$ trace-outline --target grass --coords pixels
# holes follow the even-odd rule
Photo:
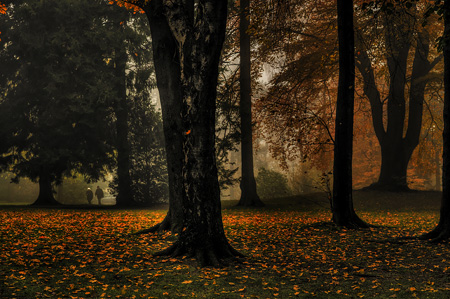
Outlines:
[[[169,234],[153,234],[134,236],[128,234],[163,220],[165,210],[47,209],[8,206],[0,209],[0,298],[166,298],[187,297],[210,298],[342,298],[350,297],[385,298],[447,298],[450,291],[450,248],[448,244],[432,244],[421,241],[410,241],[399,244],[386,242],[390,237],[419,235],[432,229],[437,223],[440,198],[438,192],[391,193],[356,191],[355,196],[355,207],[362,218],[378,227],[365,230],[349,230],[338,228],[330,223],[329,203],[322,193],[267,201],[267,207],[256,210],[232,207],[235,202],[224,202],[223,216],[226,233],[234,247],[247,256],[243,261],[218,269],[197,267],[195,261],[188,259],[154,258],[152,252],[165,248],[175,239]]]

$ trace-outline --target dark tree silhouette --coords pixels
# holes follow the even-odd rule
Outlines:
[[[355,72],[354,43],[353,12],[353,1],[341,0],[337,0],[338,24],[339,52],[339,73],[338,92],[336,108],[336,121],[333,178],[333,192],[332,205],[333,221],[338,225],[352,228],[367,227],[367,224],[358,217],[355,212],[353,207],[352,192],[352,159],[354,96]]]
[[[117,171],[118,193],[116,199],[116,205],[121,206],[128,206],[133,204],[130,170],[131,163],[130,160],[130,145],[128,139],[129,132],[128,119],[129,112],[127,100],[126,79],[126,65],[128,56],[124,47],[118,50],[114,58],[115,65],[114,70],[116,77],[115,88],[117,95],[115,102],[113,103],[114,113],[116,117],[116,138],[117,160]]]
[[[240,255],[229,243],[224,232],[221,211],[220,194],[215,155],[215,113],[220,56],[225,36],[228,3],[224,0],[214,1],[200,0],[194,6],[194,1],[175,1],[153,0],[148,4],[138,3],[147,13],[151,22],[158,19],[160,27],[152,29],[152,38],[159,38],[160,45],[154,43],[155,55],[155,68],[157,76],[157,84],[167,89],[173,83],[180,83],[171,87],[180,88],[179,98],[173,97],[175,101],[181,98],[181,113],[173,121],[179,120],[181,125],[170,128],[172,134],[179,134],[183,135],[182,150],[182,164],[183,184],[179,187],[184,194],[181,198],[181,203],[172,204],[170,208],[181,207],[183,216],[183,227],[176,242],[168,248],[155,254],[176,256],[185,255],[195,256],[201,265],[219,265],[222,259]],[[175,45],[176,53],[167,47],[164,53],[177,54],[171,58],[178,62],[179,68],[166,59],[161,59],[156,53],[164,44]],[[169,74],[165,76],[158,72],[163,70]],[[168,92],[165,96],[174,96]],[[161,95],[161,101],[167,99]],[[163,118],[169,116],[163,112]],[[150,22],[151,27],[155,24]]]
[[[164,7],[161,0],[155,0],[146,5],[143,3],[136,3],[145,11],[149,21],[152,39],[153,58],[161,106],[163,123],[169,183],[169,210],[166,216],[162,222],[150,228],[138,232],[138,234],[159,231],[170,230],[175,233],[181,232],[183,225],[183,215],[182,206],[184,194],[182,173],[183,161],[183,136],[184,130],[181,120],[182,94],[180,75],[180,66],[179,53],[177,47],[177,42],[171,33],[171,30],[164,13]]]
[[[110,90],[110,82],[105,62],[100,58],[104,52],[98,41],[101,35],[98,31],[83,29],[97,27],[103,20],[94,17],[104,5],[97,1],[81,1],[69,6],[66,1],[36,1],[28,0],[14,5],[1,20],[4,35],[0,43],[0,65],[5,61],[8,67],[2,69],[0,108],[0,117],[4,123],[0,127],[2,138],[0,164],[3,169],[13,172],[16,176],[16,181],[23,176],[39,182],[40,192],[35,204],[56,204],[53,194],[52,185],[60,183],[64,177],[69,177],[76,171],[94,179],[102,175],[105,165],[112,165],[112,148],[108,143],[108,113],[104,96],[105,90]],[[60,19],[69,19],[73,22],[60,22]],[[80,13],[74,14],[75,9]]]
[[[362,76],[364,85],[364,92],[369,100],[371,106],[373,127],[381,148],[381,166],[379,178],[370,188],[386,190],[401,191],[409,190],[407,183],[407,167],[413,152],[419,144],[426,87],[432,77],[428,75],[436,65],[443,59],[441,55],[430,61],[430,34],[426,28],[414,29],[417,17],[415,4],[410,7],[398,4],[393,9],[381,9],[381,14],[384,35],[383,42],[386,46],[386,64],[388,68],[389,84],[389,92],[387,98],[386,113],[384,113],[383,100],[376,82],[375,73],[368,50],[364,44],[364,37],[358,32],[357,66]],[[407,75],[409,54],[413,48],[415,42],[414,56],[410,78]],[[410,83],[409,96],[405,91]],[[386,115],[388,120],[385,126],[383,119]],[[405,123],[407,109],[409,113]],[[405,100],[409,97],[408,106]]]
[[[444,63],[444,104],[443,117],[444,121],[443,140],[443,159],[442,182],[442,196],[440,212],[440,219],[438,224],[432,231],[421,236],[420,239],[428,239],[435,243],[450,239],[450,0],[444,0],[442,12],[444,17],[443,49]]]
[[[240,3],[240,23],[239,27],[240,41],[240,107],[241,129],[241,173],[242,173],[240,185],[241,195],[238,205],[245,206],[264,206],[257,193],[256,184],[254,175],[253,154],[252,124],[251,81],[251,66],[250,37],[248,33],[249,25],[250,9],[249,0],[242,0]]]

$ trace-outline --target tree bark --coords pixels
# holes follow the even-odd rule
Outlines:
[[[183,139],[184,129],[181,122],[181,106],[182,102],[180,72],[180,62],[177,43],[171,33],[170,27],[164,14],[163,0],[152,0],[148,6],[143,6],[149,21],[151,31],[153,56],[158,90],[159,91],[162,114],[169,184],[169,210],[164,220],[160,223],[142,232],[150,232],[170,230],[175,233],[179,233],[183,228],[183,217],[182,204],[184,195],[182,171],[183,159]]]
[[[241,196],[238,205],[245,206],[264,206],[257,193],[255,177],[254,176],[252,128],[252,120],[251,83],[251,60],[250,37],[248,33],[249,25],[249,11],[250,9],[249,0],[242,0],[240,3],[240,24],[239,28],[240,38],[240,106],[241,132],[241,183],[240,181]]]
[[[117,97],[116,102],[114,105],[114,110],[116,117],[116,134],[117,162],[118,192],[116,200],[116,206],[130,206],[134,204],[131,185],[130,166],[130,146],[128,138],[129,131],[128,116],[129,111],[128,107],[126,89],[126,70],[127,54],[125,49],[121,49],[116,55],[115,60],[115,71],[117,83],[116,82]]]
[[[178,234],[178,239],[172,246],[156,255],[170,255],[177,256],[185,254],[196,257],[199,263],[203,266],[209,265],[218,266],[222,259],[240,255],[229,244],[224,232],[221,213],[220,194],[215,155],[215,122],[216,90],[218,75],[218,66],[225,33],[227,10],[227,1],[223,0],[210,1],[200,0],[195,7],[193,1],[188,3],[181,1],[163,1],[164,13],[173,37],[177,42],[180,65],[180,77],[182,89],[182,121],[184,137],[183,142],[183,189],[186,195],[183,199],[182,207],[184,218],[184,229]]]
[[[332,206],[333,220],[337,225],[352,228],[367,227],[367,224],[358,217],[354,211],[352,197],[352,157],[354,98],[355,68],[354,47],[353,12],[353,1],[341,0],[337,0],[338,24],[339,52],[339,73],[338,92],[336,108],[336,123],[335,136],[334,159],[333,182],[333,191]]]
[[[443,158],[442,181],[442,196],[440,212],[440,219],[438,225],[430,232],[421,236],[421,239],[427,239],[433,242],[439,242],[447,240],[450,238],[450,46],[449,42],[450,36],[450,0],[444,0],[443,8],[444,22],[444,43],[443,47],[444,63],[444,104],[443,117],[444,121],[443,140]]]
[[[50,174],[47,169],[43,166],[40,167],[39,176],[39,193],[38,197],[34,203],[31,205],[35,205],[39,206],[44,205],[44,206],[53,205],[60,205],[60,203],[59,202],[55,200],[53,191],[52,182]]]

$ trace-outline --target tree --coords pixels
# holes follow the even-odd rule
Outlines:
[[[335,19],[336,11],[334,3],[329,1],[315,2],[299,0],[287,2],[275,1],[257,3],[252,18],[257,46],[254,66],[269,76],[258,85],[261,90],[255,102],[256,120],[258,136],[267,142],[273,157],[279,161],[282,167],[287,168],[288,161],[311,161],[313,166],[327,173],[330,169],[331,154],[333,146],[335,95],[337,88],[336,74],[337,70],[337,37],[335,27]]]
[[[117,205],[122,206],[149,204],[166,198],[167,180],[165,160],[164,143],[161,139],[160,117],[156,112],[151,101],[151,89],[155,88],[154,71],[151,55],[152,50],[150,36],[150,30],[147,19],[143,13],[113,5],[108,7],[108,21],[104,24],[105,37],[109,46],[107,55],[108,65],[112,71],[115,93],[110,97],[115,117],[115,133],[114,144],[116,148],[117,170],[113,182],[109,185],[117,195],[116,199]]]
[[[407,167],[413,152],[419,144],[426,87],[433,77],[429,75],[431,71],[441,59],[441,55],[430,61],[430,29],[415,25],[416,19],[420,17],[418,9],[415,4],[411,5],[399,2],[391,7],[382,9],[380,15],[382,22],[381,26],[375,22],[377,18],[371,17],[372,25],[365,24],[358,32],[357,66],[362,76],[364,85],[364,93],[368,98],[371,105],[373,126],[381,148],[381,168],[378,182],[372,185],[373,188],[393,190],[408,190],[407,179]],[[374,33],[381,27],[383,31],[383,40],[379,43],[384,45],[383,50],[386,57],[387,73],[389,80],[389,88],[385,100],[378,86],[383,84],[379,83],[375,74],[376,63],[372,60],[373,54],[377,49],[368,49],[366,39],[375,37]],[[384,114],[384,100],[387,101],[387,120],[385,125]],[[414,48],[414,55],[410,63],[409,54]],[[408,89],[409,93],[409,103],[406,102]],[[408,74],[410,74],[410,84],[408,88]],[[410,71],[408,68],[408,64],[412,65]],[[408,115],[405,113],[408,108]]]
[[[117,154],[117,180],[117,190],[116,202],[118,206],[127,206],[135,204],[131,174],[132,156],[131,158],[130,122],[129,117],[131,113],[131,107],[140,108],[140,105],[130,106],[130,100],[144,101],[143,97],[132,97],[132,90],[136,93],[135,85],[139,85],[142,88],[141,95],[149,96],[145,89],[150,88],[149,83],[152,81],[148,79],[152,73],[145,70],[149,64],[151,48],[148,39],[149,32],[147,23],[144,17],[139,14],[132,19],[133,13],[125,8],[120,8],[114,5],[109,5],[107,16],[109,19],[102,28],[105,32],[105,38],[110,46],[107,55],[109,61],[108,65],[114,75],[113,80],[115,93],[110,98],[115,117],[115,138],[114,143]],[[147,78],[141,78],[142,74],[135,74],[143,70]],[[147,83],[138,82],[138,80],[146,82]],[[139,64],[140,68],[135,66]]]
[[[250,45],[250,37],[248,32],[249,28],[250,10],[249,0],[244,0],[240,2],[240,24],[239,28],[240,40],[240,107],[241,129],[241,159],[242,163],[241,170],[242,175],[240,184],[241,192],[241,196],[238,205],[247,206],[264,206],[257,193],[255,177],[254,177],[253,154],[253,145],[251,101],[251,68]]]
[[[151,1],[147,6],[144,2],[136,4],[143,8],[148,18],[152,40],[153,58],[161,106],[168,173],[169,189],[169,210],[164,220],[160,223],[151,228],[140,231],[139,233],[153,232],[159,230],[170,230],[175,233],[180,233],[184,226],[184,215],[182,209],[184,194],[182,170],[183,168],[183,134],[185,130],[180,117],[181,113],[182,94],[180,72],[180,67],[179,54],[176,40],[172,35],[170,26],[166,19],[162,2],[158,1]]]
[[[5,170],[11,168],[17,178],[24,177],[39,181],[40,191],[36,204],[51,204],[56,203],[53,197],[52,184],[61,182],[63,176],[71,176],[74,171],[82,173],[91,178],[96,179],[106,170],[105,166],[112,164],[111,156],[112,148],[106,141],[109,137],[107,108],[104,99],[109,88],[104,61],[101,59],[103,52],[98,42],[98,33],[89,29],[96,27],[95,20],[101,23],[99,18],[90,18],[100,2],[77,2],[77,6],[58,1],[26,1],[13,7],[2,21],[6,22],[5,33],[2,40],[1,57],[7,61],[8,67],[2,75],[1,109],[3,123],[1,129],[6,142],[2,146],[2,164]],[[74,14],[73,9],[84,12]],[[81,16],[76,20],[72,19],[76,16]],[[13,56],[15,63],[10,63]]]
[[[354,98],[355,80],[354,36],[353,21],[353,1],[337,0],[338,26],[339,48],[339,77],[338,94],[336,108],[335,142],[334,155],[333,180],[333,193],[332,204],[333,220],[338,226],[355,227],[367,227],[367,224],[360,219],[356,214],[353,207],[352,194],[352,173],[353,131]]]
[[[421,236],[422,239],[429,239],[435,242],[440,242],[450,238],[450,0],[444,0],[442,4],[439,0],[437,4],[438,8],[442,5],[440,9],[443,15],[444,21],[444,29],[443,38],[441,39],[444,62],[444,104],[443,117],[444,121],[443,142],[443,156],[442,179],[442,196],[440,212],[440,217],[438,225],[431,231]]]
[[[182,102],[181,117],[177,117],[181,122],[182,131],[172,132],[183,136],[183,162],[182,166],[183,180],[182,190],[186,193],[182,198],[182,210],[184,217],[184,229],[179,233],[177,241],[169,248],[157,254],[178,256],[185,254],[195,256],[201,265],[218,265],[221,259],[239,255],[228,242],[224,233],[220,205],[220,192],[218,180],[215,153],[215,118],[216,92],[219,61],[224,38],[227,13],[227,1],[198,1],[195,6],[193,1],[174,1],[152,0],[149,4],[141,6],[148,14],[150,23],[153,17],[161,22],[159,28],[152,28],[153,49],[157,50],[160,46],[153,30],[161,29],[159,41],[176,42],[176,53],[180,69],[173,68],[162,59],[154,59],[157,84],[166,83],[167,77],[161,77],[158,71],[164,69],[170,74],[168,80],[177,78],[181,84],[180,95]],[[161,101],[165,100],[162,96]]]

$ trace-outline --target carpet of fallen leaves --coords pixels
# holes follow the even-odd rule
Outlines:
[[[348,297],[446,298],[450,292],[450,246],[446,244],[432,244],[422,241],[386,242],[391,237],[418,235],[434,227],[438,216],[436,212],[361,212],[361,217],[370,223],[381,226],[365,230],[348,230],[335,227],[329,222],[330,214],[326,209],[316,211],[227,209],[223,216],[226,233],[232,244],[248,257],[238,263],[233,263],[223,269],[198,268],[193,260],[153,257],[151,253],[168,246],[175,238],[168,233],[134,236],[129,233],[151,226],[164,219],[165,211],[156,210],[101,210],[4,208],[0,210],[0,298],[172,298],[176,297],[225,298],[285,298],[306,297],[331,298]]]

